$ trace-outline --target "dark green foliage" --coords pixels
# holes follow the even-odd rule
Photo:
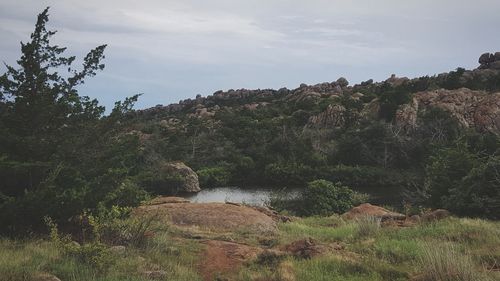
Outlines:
[[[226,186],[230,179],[231,174],[226,167],[218,166],[220,167],[211,167],[203,168],[197,171],[197,175],[198,175],[201,188],[212,187],[217,187]]]
[[[302,202],[303,213],[307,215],[331,215],[335,213],[343,213],[353,207],[355,196],[355,192],[339,183],[335,184],[331,182],[323,180],[315,180],[317,181],[310,182],[302,193]]]
[[[277,184],[286,184],[295,186],[303,184],[309,181],[314,179],[314,173],[313,169],[309,166],[303,164],[295,163],[274,163],[266,166],[265,170],[265,174],[266,178],[268,178],[270,182]]]
[[[500,212],[500,158],[497,153],[491,154],[483,154],[472,151],[465,143],[459,143],[454,147],[444,148],[439,150],[435,155],[430,158],[430,162],[427,167],[426,188],[431,204],[435,207],[445,208],[457,214],[467,216],[480,216],[498,219]]]
[[[103,117],[104,109],[96,100],[79,96],[75,87],[104,68],[102,61],[106,44],[89,51],[84,60],[80,71],[72,67],[75,57],[63,57],[65,48],[50,44],[51,37],[56,32],[47,30],[48,7],[39,16],[29,43],[21,43],[22,57],[17,61],[19,68],[7,66],[7,72],[0,78],[0,91],[2,98],[0,102],[0,175],[0,232],[17,233],[41,229],[43,216],[49,216],[59,222],[67,222],[70,217],[80,214],[86,209],[93,210],[99,205],[134,205],[144,198],[145,193],[126,179],[138,171],[141,156],[137,136],[122,133],[126,123],[125,115],[129,113],[138,96],[131,97],[123,102],[118,102],[109,116]],[[65,70],[69,72],[65,75],[59,73]]]
[[[184,179],[178,175],[173,174],[153,169],[154,170],[147,170],[147,169],[140,172],[140,173],[133,177],[133,180],[140,186],[150,193],[158,195],[175,195],[182,191],[182,186],[184,182]]]
[[[379,116],[389,122],[393,121],[397,110],[400,105],[404,104],[409,102],[411,97],[410,92],[402,87],[390,87],[387,82],[382,88],[382,93],[379,97],[380,105]]]

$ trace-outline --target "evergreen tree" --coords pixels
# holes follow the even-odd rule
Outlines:
[[[87,209],[96,209],[99,205],[122,204],[130,204],[142,198],[140,192],[127,178],[134,170],[139,154],[137,136],[122,134],[124,117],[131,109],[138,96],[131,97],[123,102],[117,102],[110,116],[104,117],[105,108],[99,105],[97,100],[78,95],[76,86],[83,84],[86,78],[91,77],[104,68],[102,62],[106,45],[99,46],[92,50],[85,56],[81,70],[74,69],[75,56],[63,57],[66,48],[50,44],[50,38],[57,33],[46,29],[49,7],[38,15],[35,28],[28,43],[21,43],[22,56],[17,62],[18,68],[6,64],[7,72],[0,77],[0,179],[0,228],[4,231],[22,231],[39,226],[45,214],[62,221]],[[137,192],[136,197],[123,194]]]

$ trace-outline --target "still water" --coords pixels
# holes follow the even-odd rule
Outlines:
[[[205,189],[195,194],[191,194],[183,196],[193,202],[203,203],[216,202],[227,202],[242,203],[261,206],[266,205],[279,189],[275,189],[258,187],[249,188],[233,187],[218,187],[216,188]],[[366,193],[370,195],[369,203],[380,204],[397,205],[402,201],[398,190],[394,188],[380,188],[357,188],[356,191]],[[289,188],[279,191],[280,198],[286,197],[289,198],[296,198],[300,193],[301,188]]]
[[[215,202],[227,202],[242,203],[262,206],[269,202],[270,199],[276,191],[268,188],[245,188],[245,189],[237,187],[219,187],[217,188],[205,189],[193,195],[185,196],[192,202],[204,203]],[[299,189],[287,189],[286,192],[287,196],[297,196],[299,193]]]

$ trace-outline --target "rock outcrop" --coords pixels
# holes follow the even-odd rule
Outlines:
[[[421,217],[421,221],[427,222],[431,222],[439,220],[444,219],[451,216],[451,214],[449,211],[442,209],[437,209],[432,211],[424,213]]]
[[[188,166],[181,162],[171,162],[169,163],[164,163],[160,169],[161,172],[165,173],[170,176],[177,176],[182,179],[181,191],[188,192],[197,192],[201,191],[197,174]]]
[[[343,218],[349,220],[356,219],[364,217],[374,217],[378,218],[382,221],[389,220],[403,220],[407,217],[402,214],[390,211],[384,208],[367,203],[365,203],[353,208],[347,212],[342,215]]]
[[[447,112],[463,126],[469,128],[473,128],[481,132],[491,132],[496,134],[500,134],[500,93],[487,94],[481,91],[475,91],[464,88],[454,90],[441,90],[420,92],[415,94],[411,103],[401,106],[396,115],[396,124],[401,127],[408,129],[417,127],[417,120],[418,112],[426,110],[433,107],[439,108]]]
[[[481,55],[478,61],[480,65],[478,68],[481,69],[496,69],[500,70],[500,52],[495,52],[497,53],[485,53]]]
[[[215,232],[228,232],[242,230],[263,234],[277,232],[277,227],[276,222],[269,216],[250,207],[221,203],[164,203],[162,204],[146,205],[138,207],[134,213],[137,215],[157,214],[176,226],[181,227],[194,228],[200,231],[208,230]]]
[[[346,109],[344,106],[337,104],[330,104],[325,111],[317,115],[310,117],[306,126],[307,129],[328,129],[339,128],[345,125],[345,115]]]

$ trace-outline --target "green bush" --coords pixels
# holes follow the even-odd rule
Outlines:
[[[500,211],[500,181],[499,177],[500,163],[500,157],[496,154],[484,156],[479,153],[474,153],[466,144],[462,143],[454,147],[439,149],[430,159],[426,169],[425,189],[428,194],[430,206],[437,208],[445,208],[458,215],[487,217],[498,220]]]
[[[153,194],[166,195],[174,195],[183,190],[184,178],[178,175],[174,174],[170,174],[159,171],[152,170],[150,171],[144,171],[140,173],[134,177],[134,181],[137,182],[140,187]]]
[[[309,166],[299,163],[273,163],[265,166],[265,177],[271,182],[275,184],[287,185],[300,185],[314,179],[314,170]]]
[[[116,245],[130,245],[136,247],[144,247],[149,238],[154,235],[153,227],[158,218],[157,214],[147,216],[126,218],[112,217],[114,216],[106,217],[98,217],[98,233],[100,241],[101,241],[107,244]],[[161,228],[166,231],[166,226]]]
[[[197,172],[201,188],[208,187],[212,187],[223,186],[227,185],[231,177],[231,173],[224,167],[208,167],[200,169]]]
[[[309,183],[307,187],[302,194],[303,208],[303,213],[307,215],[331,215],[335,213],[343,213],[353,207],[356,193],[348,187],[344,186],[339,183],[335,184],[325,180],[316,180]]]
[[[100,241],[97,227],[93,227],[94,233],[94,239],[88,243],[85,243],[81,245],[72,241],[70,236],[60,236],[56,223],[49,217],[45,217],[44,220],[46,225],[49,229],[51,240],[61,251],[66,257],[75,259],[79,262],[90,266],[101,272],[106,271],[113,263],[113,259],[111,254],[109,251],[107,246]],[[90,216],[89,222],[93,225],[97,222]]]

